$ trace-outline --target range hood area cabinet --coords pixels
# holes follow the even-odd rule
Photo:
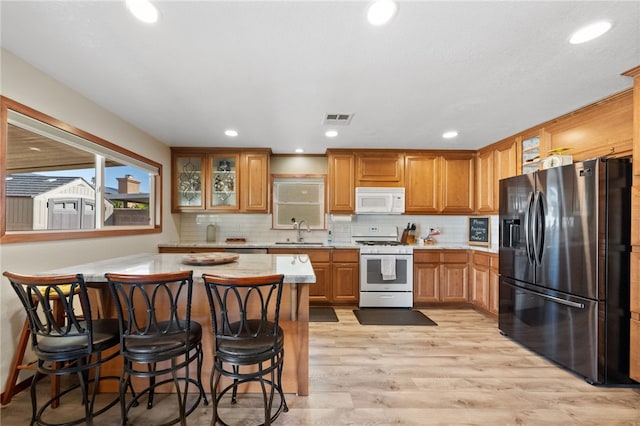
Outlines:
[[[327,151],[329,164],[329,212],[354,214],[355,208],[354,194],[356,186],[386,187],[405,187],[406,201],[405,214],[468,214],[474,212],[474,197],[475,185],[474,181],[475,151],[380,151],[362,152],[336,149]]]
[[[384,151],[368,151],[366,152],[357,152],[355,155],[356,166],[355,187],[405,187],[404,160],[404,152]]]
[[[195,212],[200,211],[245,213],[268,213],[270,196],[269,173],[270,149],[255,149],[240,151],[224,149],[172,148],[172,212]]]

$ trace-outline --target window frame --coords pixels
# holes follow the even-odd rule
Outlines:
[[[302,183],[307,180],[321,181],[322,187],[322,201],[320,204],[323,210],[321,216],[322,223],[321,226],[310,226],[310,229],[315,230],[327,230],[327,222],[326,218],[327,212],[327,176],[324,174],[271,174],[271,190],[272,198],[271,202],[272,218],[272,229],[290,229],[291,225],[277,225],[276,190],[275,186],[278,181],[287,181],[294,182],[299,181]]]
[[[0,240],[0,244],[11,243],[65,240],[162,233],[162,183],[163,169],[161,164],[71,125],[4,96],[0,96]],[[46,124],[85,141],[89,147],[95,146],[91,153],[99,156],[106,152],[112,152],[125,158],[129,158],[134,163],[140,163],[157,170],[157,174],[150,176],[149,198],[154,207],[150,225],[138,226],[109,227],[96,229],[53,230],[41,231],[6,231],[6,184],[7,168],[8,120],[9,110]]]

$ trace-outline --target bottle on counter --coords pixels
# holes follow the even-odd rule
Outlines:
[[[216,227],[214,224],[210,224],[207,226],[206,233],[206,241],[209,242],[215,242],[216,240]]]
[[[329,229],[327,236],[327,244],[330,245],[333,243],[332,231],[330,230]]]

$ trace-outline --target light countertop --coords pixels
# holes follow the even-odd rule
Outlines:
[[[247,241],[240,243],[212,242],[172,242],[157,245],[160,248],[200,248],[241,249],[262,248],[267,249],[271,248],[322,249],[334,248],[339,249],[359,249],[361,245],[348,243],[333,243],[329,244],[325,243],[304,244],[300,244],[293,242],[286,244],[271,242],[259,242]],[[473,250],[491,253],[498,253],[498,250],[487,246],[481,246],[471,245],[464,243],[437,243],[433,245],[423,245],[425,246],[412,245],[414,250]]]
[[[149,274],[193,270],[194,279],[199,279],[203,273],[209,273],[239,277],[246,276],[256,276],[274,274],[284,274],[284,281],[292,283],[315,283],[316,279],[310,260],[304,255],[239,254],[239,260],[228,263],[208,266],[198,266],[183,264],[182,259],[185,254],[172,254],[143,253],[138,254],[92,262],[46,271],[47,274],[55,274],[82,273],[87,282],[103,282],[107,280],[103,275],[107,272],[127,274]]]

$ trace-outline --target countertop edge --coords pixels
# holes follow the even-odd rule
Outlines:
[[[286,244],[271,242],[245,242],[241,243],[207,242],[171,242],[167,243],[158,244],[158,248],[208,248],[231,249],[235,248],[242,249],[258,249],[262,248],[267,249],[273,248],[312,249],[357,249],[361,247],[360,245],[347,243],[335,243],[329,244],[325,243],[311,244],[295,244],[297,243]],[[415,250],[471,250],[497,254],[498,250],[490,247],[470,245],[463,243],[439,243],[441,244],[418,246],[420,245],[410,245]]]

